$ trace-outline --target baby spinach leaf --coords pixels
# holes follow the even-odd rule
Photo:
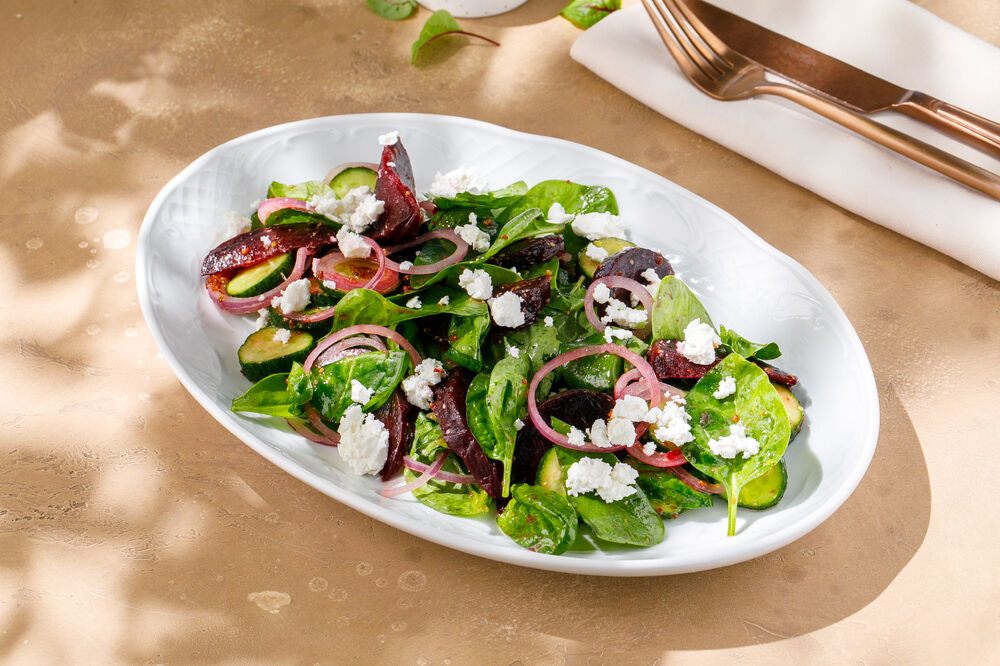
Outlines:
[[[669,339],[683,340],[685,327],[695,319],[711,326],[712,322],[708,312],[683,281],[674,276],[667,276],[661,280],[653,306],[652,321],[652,340]]]
[[[731,350],[747,359],[755,358],[761,360],[768,360],[777,358],[782,354],[777,344],[773,342],[763,345],[751,342],[725,326],[720,326],[720,336],[722,343],[727,346]]]
[[[724,485],[729,502],[728,535],[734,535],[737,503],[741,488],[748,482],[766,473],[780,460],[786,449],[790,434],[789,420],[777,392],[762,369],[735,353],[727,356],[700,379],[686,396],[686,408],[691,418],[693,441],[683,446],[684,455],[696,469],[720,481]],[[746,435],[761,443],[758,453],[747,458],[740,454],[731,459],[718,456],[712,452],[708,442],[730,434],[730,428],[735,422],[746,428]],[[736,381],[736,393],[731,397],[720,401],[713,396],[723,378],[729,376]]]
[[[514,347],[518,349],[520,354],[527,357],[530,365],[528,374],[532,375],[540,369],[545,362],[558,355],[560,348],[557,332],[555,326],[545,326],[544,320],[541,319],[529,327],[507,334],[504,338],[506,347]]]
[[[251,412],[285,418],[301,418],[301,411],[298,406],[292,402],[286,388],[287,373],[278,373],[266,377],[258,382],[242,395],[233,400],[231,410],[235,412]]]
[[[376,15],[389,20],[399,20],[407,18],[416,10],[417,6],[416,0],[366,0],[366,4]]]
[[[352,380],[356,380],[373,392],[371,398],[363,407],[367,411],[377,408],[387,399],[399,384],[410,367],[409,357],[405,352],[389,351],[385,352],[371,352],[338,360],[313,370],[314,389],[312,402],[324,419],[337,424],[346,409],[354,403],[351,396]]]
[[[612,391],[615,383],[624,371],[624,360],[618,356],[606,353],[587,356],[567,363],[558,370],[569,388],[578,388],[604,392]],[[594,332],[592,327],[587,335],[574,341],[564,343],[561,349],[562,353],[583,347],[604,344],[605,340],[603,334]],[[624,346],[640,355],[645,353],[647,344],[635,336],[624,342]]]
[[[595,24],[612,12],[621,9],[621,0],[573,0],[559,13],[578,28],[585,29]]]
[[[493,256],[506,247],[520,240],[548,233],[560,232],[566,225],[549,223],[540,209],[531,208],[511,219],[500,228],[497,237],[486,251],[478,257],[477,261],[484,261]]]
[[[292,363],[292,367],[287,378],[287,390],[290,402],[296,405],[302,405],[310,401],[314,391],[314,387],[311,375],[305,372],[302,364],[296,361]]]
[[[483,314],[472,317],[453,316],[449,325],[448,338],[450,345],[445,353],[444,358],[475,372],[481,371],[483,362],[482,355],[482,343],[490,327],[490,318],[488,314]]]
[[[464,31],[451,14],[445,10],[437,10],[426,22],[418,38],[411,47],[411,64],[416,64],[419,53],[425,46],[434,40],[447,35],[460,34],[484,40],[496,46],[501,46],[498,42],[484,36]]]
[[[496,442],[496,449],[491,457],[503,462],[503,487],[505,497],[509,490],[512,462],[517,435],[516,420],[524,418],[527,392],[529,363],[527,359],[510,356],[499,361],[492,369],[487,395],[488,410]]]
[[[412,276],[410,282],[411,286],[416,292],[439,282],[444,282],[451,286],[458,287],[460,275],[466,270],[484,270],[490,275],[493,286],[509,284],[521,280],[519,274],[509,269],[491,264],[482,264],[477,261],[464,261],[447,267],[435,274],[426,276]]]
[[[440,451],[448,449],[439,424],[427,412],[420,412],[415,422],[414,440],[411,446],[411,457],[428,463],[437,457]]]
[[[515,484],[512,489],[512,498],[502,513],[497,518],[497,523],[500,529],[518,544],[531,551],[558,555],[566,551],[575,540],[579,519],[576,512],[565,497],[558,493],[539,486],[523,484]]]
[[[668,471],[663,469],[644,464],[631,459],[628,463],[640,471],[637,481],[639,486],[645,493],[651,504],[658,514],[667,518],[676,518],[682,510],[709,507],[713,505],[712,495],[692,488]]]
[[[321,214],[287,208],[276,211],[267,216],[264,226],[271,227],[282,225],[307,224],[320,224],[333,227],[338,227],[339,225]]]
[[[498,444],[494,432],[488,404],[488,396],[490,381],[490,371],[478,373],[471,382],[466,395],[466,420],[470,430],[484,452],[493,459],[501,459],[497,454]]]
[[[606,212],[618,215],[618,207],[614,194],[609,188],[602,186],[589,186],[562,180],[549,180],[540,182],[531,188],[505,211],[502,222],[513,218],[532,208],[539,208],[546,216],[553,203],[560,203],[568,214],[598,212]]]
[[[464,316],[476,316],[488,313],[488,307],[484,302],[469,298],[466,292],[442,288],[421,293],[422,305],[419,309],[406,307],[384,297],[373,290],[363,289],[354,289],[347,293],[338,303],[332,321],[332,330],[336,331],[357,324],[375,324],[390,327],[407,320],[438,314],[458,314]],[[407,301],[415,295],[409,292],[392,298]],[[441,305],[439,301],[444,294],[449,296],[448,305]]]
[[[314,180],[291,185],[287,185],[274,180],[270,185],[267,192],[267,198],[292,198],[301,199],[307,201],[314,196],[324,194],[332,189],[324,181]]]
[[[413,495],[423,504],[439,512],[452,515],[471,516],[489,512],[492,507],[492,501],[488,494],[477,484],[460,484],[433,479],[425,485],[413,491]],[[433,420],[425,413],[420,413],[416,419],[414,439],[410,452],[411,457],[425,464],[430,464],[442,451],[448,451],[439,424]],[[468,474],[455,453],[448,452],[442,470],[457,474]],[[414,480],[420,475],[404,467],[403,474],[407,482]]]

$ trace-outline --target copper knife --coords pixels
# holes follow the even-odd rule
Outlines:
[[[686,4],[709,28],[734,49],[774,73],[858,113],[869,114],[889,110],[897,111],[938,129],[986,153],[1000,158],[1000,124],[974,114],[918,91],[905,89],[701,0],[686,0]]]

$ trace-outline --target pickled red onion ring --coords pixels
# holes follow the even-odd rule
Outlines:
[[[278,197],[264,200],[258,207],[257,214],[259,220],[262,225],[265,223],[269,215],[279,210],[287,209],[298,210],[306,212],[316,212],[305,200],[287,197]]]
[[[477,483],[476,478],[470,475],[455,474],[441,470],[436,473],[435,478],[443,481],[460,484],[468,484]],[[403,459],[403,463],[407,468],[417,472],[426,472],[431,466],[420,462],[407,455]]]
[[[328,427],[323,421],[321,416],[311,405],[306,403],[303,410],[312,425],[331,442],[329,445],[336,446],[340,440],[340,434]]]
[[[370,324],[358,324],[330,334],[318,343],[316,347],[310,352],[303,364],[303,368],[306,373],[310,371],[317,358],[326,350],[341,340],[360,334],[376,335],[394,341],[407,352],[415,368],[423,359],[409,341],[399,333],[383,326]]]
[[[431,466],[419,477],[411,482],[383,488],[381,494],[385,497],[389,498],[410,492],[425,485],[438,474],[446,459],[449,451],[442,451],[441,453]]]
[[[336,446],[336,444],[326,437],[315,433],[294,419],[286,419],[290,426],[299,434],[313,442],[327,446]]]
[[[381,247],[373,240],[364,236],[360,237],[372,248],[378,266],[374,275],[366,280],[349,278],[338,271],[337,266],[356,259],[347,257],[339,252],[333,252],[313,261],[313,271],[317,278],[325,282],[332,282],[335,288],[341,291],[346,292],[356,288],[368,288],[383,294],[392,291],[399,283],[398,275],[395,269],[387,269],[389,264]]]
[[[680,466],[670,467],[669,471],[691,488],[698,491],[713,494],[721,494],[724,489],[720,483],[710,483],[696,477],[683,467]]]
[[[385,351],[386,347],[379,339],[366,336],[356,336],[339,341],[330,347],[317,357],[314,363],[317,367],[336,360],[336,356],[342,352],[360,347],[367,347],[377,351]]]
[[[402,274],[415,275],[424,275],[437,273],[444,268],[459,262],[465,257],[469,249],[468,243],[464,240],[452,229],[436,229],[421,235],[407,242],[387,247],[384,251],[386,255],[424,243],[429,240],[437,238],[443,239],[453,243],[456,247],[451,255],[435,263],[424,265],[414,265],[407,269],[401,268],[399,263],[386,259],[386,265],[389,269]]]
[[[592,281],[585,294],[584,303],[584,308],[586,316],[591,325],[599,332],[603,331],[607,325],[599,319],[595,311],[595,304],[594,291],[598,285],[603,284],[610,288],[622,288],[627,290],[635,296],[641,303],[646,314],[646,323],[640,328],[634,330],[635,334],[642,337],[651,331],[651,324],[653,304],[652,297],[647,289],[637,281],[621,276],[605,276]]]
[[[248,297],[233,297],[225,292],[224,286],[220,286],[210,277],[206,284],[213,302],[222,309],[234,314],[248,314],[268,307],[272,298],[280,295],[282,291],[292,283],[302,278],[305,271],[307,259],[311,251],[307,248],[301,248],[297,250],[295,263],[289,277],[278,286],[260,295]]]

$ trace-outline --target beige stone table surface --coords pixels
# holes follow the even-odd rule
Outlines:
[[[357,0],[176,0],[172,2],[1,0],[0,5],[0,350],[0,661],[18,663],[241,663],[546,664],[555,663],[774,664],[995,663],[1000,649],[1000,520],[994,485],[1000,473],[1000,291],[997,283],[950,259],[834,206],[648,110],[573,62],[567,52],[579,30],[556,15],[563,0],[533,0],[510,14],[464,23],[500,40],[500,49],[458,38],[411,67],[408,52],[428,12],[398,23],[380,19]],[[137,305],[134,249],[142,215],[159,189],[191,160],[219,143],[264,126],[311,117],[368,111],[413,111],[460,115],[588,144],[649,168],[721,206],[815,274],[844,308],[869,353],[881,395],[882,431],[869,472],[846,504],[812,533],[770,555],[719,570],[663,578],[613,579],[556,574],[499,564],[430,544],[369,519],[283,473],[223,429],[191,398],[159,355]],[[993,0],[927,0],[921,5],[973,34],[1000,45],[1000,6]]]

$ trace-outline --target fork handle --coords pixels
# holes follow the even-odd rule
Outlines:
[[[901,101],[893,105],[892,109],[931,125],[972,146],[1000,158],[1000,124],[982,117],[918,91],[910,91]]]
[[[959,158],[940,149],[896,130],[876,122],[828,101],[809,91],[781,83],[768,83],[757,88],[757,92],[781,96],[805,107],[865,137],[921,164],[937,171],[969,187],[1000,200],[1000,176]]]

